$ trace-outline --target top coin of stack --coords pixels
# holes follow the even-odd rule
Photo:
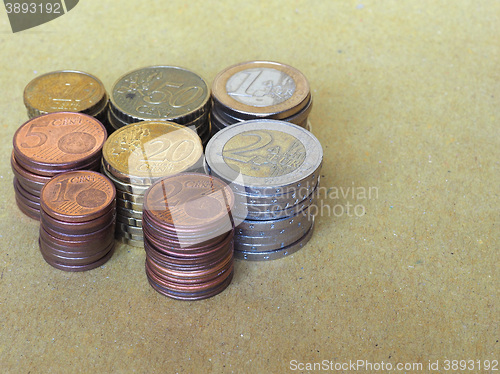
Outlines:
[[[55,112],[33,118],[21,126],[14,135],[11,162],[12,169],[14,173],[14,182],[16,194],[16,201],[23,212],[32,218],[39,219],[40,215],[40,197],[43,186],[54,176],[66,171],[83,170],[98,170],[101,160],[102,148],[107,136],[105,128],[98,120],[85,114],[70,112]]]
[[[44,114],[61,111],[80,112],[94,117],[103,122],[105,122],[107,104],[108,104],[108,95],[102,82],[96,77],[85,72],[69,70],[64,70],[46,73],[33,79],[26,87],[24,91],[24,103],[27,109],[29,119]]]
[[[174,122],[192,128],[202,139],[203,145],[207,142],[210,135],[209,113],[210,105],[210,93],[206,82],[198,75],[188,70],[173,66],[152,66],[132,71],[119,78],[112,88],[108,118],[112,126],[116,129],[135,122],[164,120]]]
[[[235,257],[251,260],[272,260],[291,254],[305,245],[312,235],[314,227],[314,215],[311,210],[320,177],[323,155],[321,144],[312,133],[296,125],[284,121],[261,119],[241,122],[222,130],[213,136],[206,147],[206,164],[210,173],[229,183],[239,204],[235,205],[233,212],[236,221],[240,221],[235,233]]]
[[[113,133],[104,144],[103,151],[102,170],[104,174],[114,182],[117,192],[117,220],[116,233],[118,238],[132,245],[143,246],[142,219],[143,196],[149,186],[163,177],[175,174],[189,170],[194,171],[203,170],[203,148],[199,136],[191,129],[178,124],[166,121],[145,121],[124,126]]]
[[[220,72],[214,80],[212,87],[212,98],[213,102],[211,115],[212,129],[213,133],[240,121],[263,118],[276,119],[293,123],[306,128],[308,116],[312,108],[312,100],[308,81],[300,71],[290,66],[278,62],[262,61],[250,61],[231,66]]]

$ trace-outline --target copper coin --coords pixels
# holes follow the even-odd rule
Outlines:
[[[91,270],[100,266],[106,263],[112,256],[114,252],[115,248],[114,241],[113,246],[111,250],[102,258],[90,264],[86,265],[68,265],[53,261],[49,258],[46,258],[42,252],[42,256],[47,263],[52,266],[58,269],[66,271],[75,272]]]
[[[214,296],[220,293],[225,290],[230,283],[233,276],[233,271],[222,283],[210,290],[206,292],[202,292],[194,293],[190,292],[186,293],[178,292],[173,291],[159,285],[150,277],[148,273],[148,281],[154,290],[165,296],[167,296],[174,299],[190,301],[206,299]]]
[[[219,276],[215,279],[208,282],[204,282],[200,284],[180,284],[175,282],[171,282],[166,280],[152,270],[149,266],[149,262],[146,260],[146,271],[148,276],[158,285],[172,293],[184,294],[184,296],[210,294],[210,291],[216,288],[221,284],[224,284],[226,280],[232,276],[233,270],[233,264]]]
[[[33,173],[25,169],[18,164],[14,156],[14,150],[11,155],[11,167],[16,177],[20,180],[26,181],[32,188],[41,191],[41,188],[52,178],[48,176],[44,176],[37,174]]]
[[[114,233],[115,227],[115,220],[110,220],[103,226],[97,228],[97,230],[86,233],[74,233],[62,232],[56,229],[54,229],[49,225],[47,225],[43,217],[41,215],[41,224],[46,232],[54,237],[65,240],[76,242],[81,241],[86,242],[97,238],[101,238],[107,233]]]
[[[80,222],[92,220],[103,215],[114,207],[116,193],[114,185],[108,178],[101,174],[93,171],[74,171],[60,174],[52,179],[43,187],[41,195],[41,205],[46,213],[56,219],[68,222]]]
[[[69,234],[78,235],[92,233],[103,227],[109,223],[115,221],[116,217],[116,211],[112,209],[107,213],[102,216],[92,220],[80,222],[69,222],[58,220],[52,217],[42,210],[41,211],[41,218],[43,222],[44,226],[56,231],[57,231],[61,234]]]
[[[14,135],[13,143],[15,159],[26,168],[27,165],[45,170],[57,171],[61,169],[74,168],[87,164],[91,161],[99,158],[107,135],[104,126],[98,121],[92,117],[81,113],[63,112],[57,112],[40,116],[29,120],[18,129]]]
[[[16,204],[21,212],[30,218],[37,220],[40,220],[40,210],[38,210],[27,205],[21,200],[18,194],[15,194],[15,196]]]
[[[13,178],[13,183],[15,192],[20,194],[23,198],[27,199],[30,202],[37,205],[33,207],[40,209],[40,197],[33,194],[28,190],[23,187],[16,178]]]
[[[18,189],[16,185],[14,185],[14,189],[16,197],[22,204],[35,210],[41,211],[40,210],[40,203],[24,196]],[[24,193],[28,195],[26,192]]]
[[[85,163],[81,163],[69,164],[65,166],[62,166],[56,170],[50,168],[48,169],[42,166],[38,166],[28,162],[28,163],[23,160],[17,159],[16,162],[23,168],[29,172],[36,174],[40,176],[51,177],[64,172],[78,170],[87,170],[98,171],[100,167],[101,163],[100,159],[100,155],[97,156]]]
[[[100,251],[93,254],[87,255],[88,254],[75,256],[71,253],[69,257],[64,254],[61,254],[61,252],[54,251],[48,246],[41,241],[39,241],[39,246],[40,250],[44,257],[58,263],[65,265],[88,265],[93,263],[97,261],[106,256],[108,252],[112,250],[115,244],[114,242],[110,243],[107,247]]]
[[[204,246],[196,247],[190,247],[182,248],[171,246],[147,235],[145,237],[146,244],[153,248],[162,255],[175,257],[180,260],[185,259],[195,259],[199,262],[203,261],[205,258],[217,253],[224,252],[224,248],[230,246],[233,241],[233,234],[231,233],[224,238],[216,243]]]
[[[230,188],[223,182],[217,178],[199,173],[184,173],[165,178],[154,184],[146,193],[144,199],[144,207],[155,221],[163,225],[177,229],[196,230],[210,225],[228,216],[234,204],[234,196]]]
[[[30,82],[26,87],[24,91],[24,101],[27,109],[30,116],[37,116],[45,113],[65,111],[80,112],[85,112],[91,114],[98,113],[107,102],[107,94],[104,86],[99,79],[90,74],[79,71],[64,70],[47,73],[37,77]]]
[[[177,268],[202,269],[216,263],[233,251],[233,245],[232,241],[227,247],[226,252],[218,250],[213,253],[205,254],[203,256],[189,258],[185,258],[169,255],[161,251],[159,251],[151,244],[146,237],[144,240],[144,246],[147,256],[163,266],[167,268]]]
[[[95,251],[108,245],[114,238],[114,232],[110,230],[108,231],[104,231],[100,236],[96,238],[92,238],[88,240],[84,240],[80,238],[77,240],[69,240],[61,239],[52,235],[48,233],[43,225],[40,225],[40,239],[51,245],[53,247],[62,251],[74,251],[78,252]]]
[[[156,224],[148,219],[146,213],[143,216],[143,224],[142,226],[143,232],[152,237],[155,237],[169,245],[179,247],[206,246],[217,242],[229,232],[233,231],[233,226],[231,222],[221,222],[221,225],[215,230],[208,230],[210,231],[200,229],[199,231],[186,232],[176,231]]]

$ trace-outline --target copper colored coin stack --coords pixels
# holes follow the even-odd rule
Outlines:
[[[17,205],[22,212],[34,219],[40,219],[40,197],[43,186],[54,176],[66,171],[81,170],[98,170],[101,160],[102,148],[107,136],[105,128],[98,120],[85,114],[69,112],[57,112],[36,117],[28,121],[19,128],[14,135],[13,142],[13,150],[11,158],[11,165],[14,175],[14,186]]]
[[[43,258],[51,265],[56,268],[67,271],[83,271],[93,269],[103,264],[112,256],[115,246],[114,235],[116,212],[115,188],[112,182],[100,173],[82,170],[78,171],[63,173],[51,179],[43,188],[41,192],[41,217],[39,245]]]
[[[209,119],[210,105],[210,90],[204,79],[192,71],[177,66],[151,66],[132,71],[119,78],[111,90],[108,119],[113,129],[118,129],[128,124],[145,121],[170,121],[190,128],[198,134],[204,145],[208,142],[210,135],[210,123]]]
[[[312,108],[312,99],[308,81],[304,75],[294,67],[277,62],[265,61],[248,61],[231,66],[218,73],[212,85],[212,96],[211,125],[213,134],[233,124],[243,121],[255,119],[275,119],[293,123],[309,130],[308,117]]]
[[[150,285],[160,293],[175,299],[193,300],[211,297],[224,290],[230,284],[233,274],[233,245],[234,229],[231,213],[234,203],[234,196],[230,188],[223,182],[216,178],[204,174],[194,173],[183,173],[163,179],[151,186],[144,196],[143,222],[144,246],[146,253],[146,272]]]
[[[110,129],[107,125],[107,110],[109,97],[103,84],[98,78],[90,74],[84,72],[71,70],[64,70],[51,72],[38,76],[28,83],[24,91],[24,103],[28,113],[28,117],[31,118],[44,114],[63,111],[80,112],[94,117],[106,126],[108,133]]]

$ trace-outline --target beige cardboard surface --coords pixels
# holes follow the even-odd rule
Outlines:
[[[12,34],[5,10],[0,10],[0,128],[3,134],[0,146],[0,371],[12,373],[136,372],[141,373],[265,373],[314,372],[313,363],[333,365],[331,372],[352,372],[352,366],[336,371],[336,365],[358,360],[393,366],[391,373],[446,372],[446,360],[474,360],[476,367],[499,358],[498,258],[499,238],[500,3],[496,1],[217,1],[112,1],[83,0],[68,14],[36,28]],[[107,265],[89,272],[73,274],[56,270],[44,262],[37,247],[38,223],[24,216],[16,207],[9,160],[14,132],[27,118],[22,96],[25,85],[38,74],[61,69],[79,69],[97,75],[110,90],[116,78],[135,68],[157,64],[178,65],[194,70],[210,82],[220,70],[237,62],[264,58],[291,64],[309,77],[315,106],[310,117],[314,133],[324,145],[324,160],[321,184],[325,192],[314,236],[306,247],[289,258],[266,263],[236,262],[234,281],[224,293],[205,301],[181,302],[161,296],[148,285],[144,271],[144,250],[120,244]],[[423,365],[404,368],[397,363]]]

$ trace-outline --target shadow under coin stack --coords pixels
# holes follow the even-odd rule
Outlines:
[[[229,187],[217,178],[200,173],[184,173],[163,179],[153,185],[145,194],[143,218],[144,246],[146,253],[146,272],[150,285],[160,293],[175,299],[193,300],[211,297],[223,291],[230,284],[233,274],[233,224],[231,213],[234,203],[234,196]]]
[[[209,119],[210,105],[210,91],[204,79],[189,70],[173,66],[151,66],[132,71],[119,78],[112,88],[108,116],[109,122],[116,129],[135,122],[164,120],[174,122],[189,127],[197,133],[202,140],[203,146],[207,143],[210,136],[210,123]]]
[[[98,120],[85,114],[69,112],[57,112],[36,117],[28,121],[19,128],[14,135],[13,142],[13,150],[11,158],[11,165],[14,175],[14,186],[17,205],[22,212],[34,219],[40,219],[40,197],[43,186],[54,176],[66,171],[83,170],[98,170],[101,162],[102,148],[107,136],[105,128]]]
[[[314,213],[311,209],[319,182],[323,155],[321,144],[310,132],[296,125],[287,122],[266,119],[241,122],[216,133],[209,142],[206,149],[206,165],[210,174],[217,176],[230,185],[235,195],[236,204],[233,213],[235,221],[235,258],[251,260],[272,260],[291,254],[303,247],[311,237],[314,229]]]
[[[198,171],[203,169],[203,148],[199,136],[189,128],[168,121],[145,121],[124,126],[113,133],[104,144],[103,151],[102,172],[112,180],[117,190],[117,214],[116,237],[127,244],[139,247],[143,247],[142,214],[144,193],[154,182],[164,177],[186,171]]]
[[[41,194],[41,216],[39,246],[43,257],[49,264],[56,268],[67,271],[83,271],[93,269],[105,263],[112,255],[115,247],[114,234],[116,213],[115,208],[115,189],[113,183],[107,178],[99,173],[91,171],[75,171],[61,174],[51,179],[44,187]]]
[[[312,99],[308,82],[305,76],[298,70],[282,63],[265,61],[250,61],[231,66],[219,73],[214,80],[212,87],[212,107],[211,116],[212,134],[241,121],[264,118],[281,120],[296,124],[304,128],[308,128],[308,117],[312,107]]]
[[[104,124],[109,134],[110,130],[107,124],[107,117],[108,95],[104,86],[98,78],[90,74],[80,71],[64,70],[46,73],[33,79],[26,87],[24,91],[24,102],[28,113],[28,117],[31,118],[44,114],[63,111],[78,112],[89,115],[97,119]]]

